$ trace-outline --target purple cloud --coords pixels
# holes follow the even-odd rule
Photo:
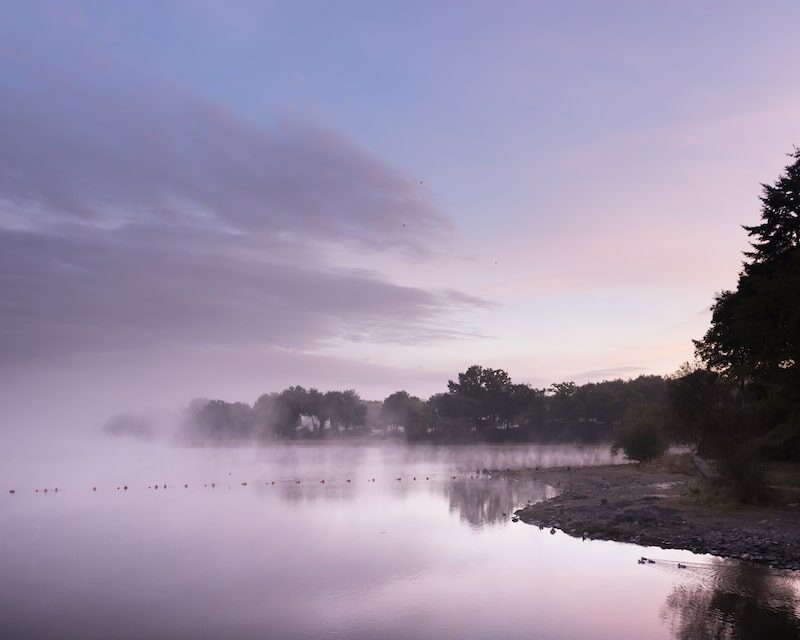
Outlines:
[[[245,122],[230,111],[174,89],[136,84],[109,88],[82,79],[58,80],[48,70],[21,64],[18,77],[0,84],[0,353],[4,362],[75,350],[168,345],[255,345],[307,348],[327,339],[415,342],[462,334],[465,329],[446,322],[450,311],[484,305],[481,300],[453,291],[432,291],[392,284],[376,273],[335,268],[321,257],[326,246],[344,246],[355,252],[397,251],[408,258],[423,259],[446,239],[450,221],[431,203],[427,191],[411,178],[341,136],[305,123],[285,121],[264,129]]]

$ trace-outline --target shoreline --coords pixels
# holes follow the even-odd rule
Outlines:
[[[559,489],[559,494],[553,498],[529,505],[516,511],[515,517],[527,524],[560,530],[574,537],[582,537],[689,551],[742,560],[778,569],[800,570],[800,505],[793,503],[782,506],[703,505],[692,501],[693,489],[704,481],[694,471],[663,469],[630,463],[590,467],[563,467],[499,473],[503,477],[535,480]]]

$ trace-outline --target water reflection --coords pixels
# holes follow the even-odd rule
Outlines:
[[[363,499],[365,494],[387,495],[387,499],[411,499],[420,494],[442,496],[449,504],[449,512],[457,515],[464,522],[475,528],[507,522],[516,510],[523,506],[553,497],[558,492],[555,488],[536,481],[510,479],[480,474],[469,476],[457,475],[454,481],[451,476],[430,473],[426,476],[408,476],[399,480],[381,476],[373,482],[372,478],[359,478],[348,482],[339,478],[330,479],[324,483],[317,481],[292,481],[266,482],[255,489],[263,496],[275,496],[283,502],[296,505],[335,501],[345,502]],[[224,485],[221,489],[240,490],[236,486]]]
[[[577,640],[747,638],[751,627],[770,631],[759,638],[796,638],[794,582],[777,573],[744,577],[727,565],[705,567],[706,560],[681,551],[658,552],[666,561],[642,567],[635,559],[651,552],[629,545],[577,539],[509,521],[514,509],[553,494],[553,490],[537,482],[489,476],[478,470],[608,462],[606,448],[511,446],[466,447],[328,446],[298,444],[260,449],[167,449],[143,446],[109,452],[100,459],[83,454],[0,462],[0,482],[14,477],[18,492],[0,498],[0,638],[105,640],[109,638],[192,640],[287,638],[419,638]],[[33,488],[56,481],[64,490],[44,496]],[[147,490],[155,481],[169,489]],[[677,570],[676,561],[691,567]]]
[[[466,479],[451,481],[442,487],[443,493],[449,501],[451,513],[457,513],[463,521],[476,528],[509,520],[514,511],[522,506],[552,497],[556,494],[556,489],[540,483],[515,481],[498,478],[496,479]]]
[[[677,640],[734,640],[791,639],[800,638],[800,602],[798,595],[800,580],[790,572],[780,572],[723,560],[715,560],[712,564],[693,568],[694,580],[676,586],[667,598],[662,613]]]

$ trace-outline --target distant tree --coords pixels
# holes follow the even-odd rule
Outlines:
[[[622,425],[612,446],[612,452],[617,453],[620,449],[628,459],[640,462],[648,462],[662,455],[667,451],[669,443],[666,435],[664,406],[650,404],[631,407],[627,412]]]
[[[203,406],[195,416],[196,432],[202,437],[216,440],[245,439],[253,436],[253,410],[248,404],[239,402],[233,403],[228,403],[221,400],[211,400]]]
[[[442,402],[441,410],[446,418],[468,420],[471,428],[480,436],[486,436],[489,431],[497,427],[504,419],[508,420],[508,410],[514,390],[514,385],[508,373],[501,369],[484,368],[478,365],[472,365],[464,372],[458,374],[458,381],[449,380],[448,385],[448,398]]]
[[[381,416],[387,425],[400,426],[407,428],[420,411],[423,403],[418,397],[412,396],[405,391],[398,391],[393,393],[384,399],[381,412]]]
[[[307,391],[301,386],[298,385],[287,388],[278,394],[274,401],[274,411],[273,411],[275,430],[278,435],[285,438],[292,438],[296,436],[297,429],[300,423],[301,416],[307,414]]]
[[[260,395],[253,406],[253,413],[254,435],[259,438],[264,439],[272,437],[275,431],[276,413],[276,399],[278,394],[274,393],[267,393]]]
[[[316,389],[311,387],[306,393],[302,411],[311,421],[313,429],[320,433],[322,432],[328,419],[328,412],[325,395]]]
[[[367,407],[356,391],[352,390],[344,391],[330,391],[325,394],[325,411],[333,433],[337,433],[342,429],[349,431],[364,426],[367,412]]]
[[[578,402],[576,402],[577,386],[573,381],[552,384],[548,390],[549,400],[548,404],[549,414],[549,421],[556,423],[574,423],[578,418],[580,412]]]

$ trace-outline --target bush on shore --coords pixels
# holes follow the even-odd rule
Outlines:
[[[639,462],[649,462],[663,455],[668,450],[669,442],[665,434],[663,408],[658,405],[638,405],[628,411],[612,446],[612,451],[615,455],[620,449],[626,458]]]
[[[766,469],[764,463],[753,448],[739,446],[725,453],[719,460],[719,471],[725,484],[736,500],[743,504],[758,504],[766,502],[770,499]]]

